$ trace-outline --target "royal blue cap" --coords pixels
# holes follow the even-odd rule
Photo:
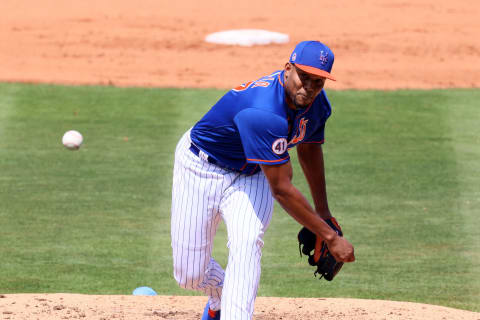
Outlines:
[[[303,41],[296,46],[290,57],[290,63],[292,63],[300,69],[308,73],[320,76],[336,81],[335,77],[331,76],[331,71],[334,60],[334,55],[330,48],[324,44],[318,41]]]

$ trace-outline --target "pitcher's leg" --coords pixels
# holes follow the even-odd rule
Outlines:
[[[205,286],[208,290],[203,291],[209,296],[209,305],[210,309],[215,310],[219,310],[221,307],[221,299],[225,274],[225,272],[221,266],[212,258],[208,266],[205,276],[204,282]]]
[[[201,160],[188,150],[190,143],[188,136],[184,136],[179,143],[176,150],[172,194],[171,231],[174,271],[174,277],[180,286],[187,289],[199,290],[210,296],[213,304],[219,305],[222,291],[224,270],[211,258],[213,240],[220,218],[218,207],[215,203],[219,203],[221,197],[222,177],[220,170],[208,163]]]
[[[273,202],[268,183],[263,174],[259,173],[253,176],[242,176],[235,184],[235,188],[222,203],[221,208],[223,217],[227,227],[229,253],[228,264],[226,269],[221,306],[222,311],[221,320],[251,320],[254,309],[254,303],[257,293],[261,270],[260,262],[262,253],[263,237],[272,217],[273,209]]]

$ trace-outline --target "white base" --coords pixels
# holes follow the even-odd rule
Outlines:
[[[286,34],[264,30],[258,29],[239,29],[237,30],[231,30],[213,33],[206,36],[205,41],[211,43],[231,45],[249,46],[258,45],[267,45],[273,43],[278,44],[289,43],[289,36]]]

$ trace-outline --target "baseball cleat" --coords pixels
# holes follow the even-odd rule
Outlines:
[[[220,310],[216,311],[210,309],[209,307],[209,303],[207,302],[203,315],[201,320],[220,320]]]

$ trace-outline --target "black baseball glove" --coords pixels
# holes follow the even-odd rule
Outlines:
[[[343,265],[343,262],[337,262],[329,250],[326,242],[321,239],[317,239],[317,236],[308,229],[303,226],[298,235],[300,256],[303,254],[308,256],[308,263],[316,268],[314,275],[321,274],[319,279],[324,278],[330,282],[340,270]],[[324,220],[330,227],[336,231],[339,236],[343,236],[341,229],[334,217]]]

